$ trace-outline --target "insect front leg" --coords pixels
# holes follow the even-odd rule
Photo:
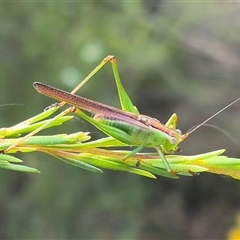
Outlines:
[[[172,170],[166,158],[165,157],[165,156],[161,148],[160,147],[155,149],[157,150],[160,157],[167,171],[172,174],[176,174],[176,172]]]

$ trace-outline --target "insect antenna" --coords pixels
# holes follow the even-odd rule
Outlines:
[[[207,126],[207,124],[206,123],[212,119],[225,110],[234,104],[238,101],[240,100],[240,97],[238,98],[218,111],[214,114],[205,120],[201,123],[197,125],[196,125],[191,128],[183,135],[183,139],[187,138],[188,136],[199,128],[204,125]],[[213,125],[208,125],[211,126]]]

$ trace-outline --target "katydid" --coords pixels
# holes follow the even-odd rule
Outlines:
[[[131,146],[136,146],[138,147],[125,156],[124,159],[134,155],[140,151],[145,147],[155,148],[163,162],[166,169],[169,173],[174,173],[165,157],[165,153],[174,152],[178,150],[178,145],[191,133],[211,119],[231,105],[240,99],[240,98],[231,103],[203,122],[185,134],[181,134],[180,130],[176,129],[177,119],[177,115],[174,113],[165,125],[156,119],[145,115],[140,114],[129,98],[123,87],[119,76],[115,56],[108,56],[70,93],[64,91],[38,82],[33,83],[35,89],[42,94],[62,102],[60,106],[66,103],[94,114],[94,118],[90,117],[78,109],[80,116],[84,118],[103,132],[121,142]],[[81,87],[108,61],[111,62],[115,79],[120,100],[122,108],[122,110],[82,97],[73,94]]]

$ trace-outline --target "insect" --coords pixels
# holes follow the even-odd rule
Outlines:
[[[130,146],[135,146],[137,147],[126,155],[123,160],[141,151],[144,147],[155,148],[163,162],[167,171],[174,174],[174,173],[165,157],[165,153],[175,152],[179,149],[178,145],[181,142],[193,132],[201,126],[240,99],[240,98],[237,99],[188,132],[183,135],[179,129],[176,129],[177,121],[177,115],[173,114],[167,122],[166,124],[161,123],[159,120],[139,113],[137,109],[133,104],[123,87],[119,75],[115,56],[108,56],[70,93],[47,85],[42,83],[36,82],[33,85],[38,92],[51,98],[62,101],[61,106],[67,103],[81,109],[94,114],[94,118],[84,117],[88,115],[82,114],[80,115],[88,121],[89,121],[99,129],[108,135]],[[86,83],[97,71],[101,69],[104,64],[109,61],[111,62],[116,83],[119,97],[122,109],[118,109],[92,100],[73,94]]]

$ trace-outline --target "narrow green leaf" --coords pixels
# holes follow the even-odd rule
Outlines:
[[[96,166],[112,170],[125,171],[136,174],[151,178],[156,178],[153,174],[144,170],[138,169],[140,168],[135,168],[128,166],[125,164],[107,160],[100,157],[99,158],[95,157],[90,157],[92,158],[86,157],[81,157],[80,159],[83,161],[87,161],[87,162],[92,164],[95,166]]]
[[[154,167],[146,163],[142,162],[141,162],[139,166],[139,168],[140,168],[146,171],[153,173],[153,174],[168,178],[176,179],[180,178],[175,174],[172,174],[168,172],[167,172],[165,168],[160,168]]]
[[[0,161],[14,162],[17,163],[24,162],[18,158],[12,156],[7,154],[0,154]]]
[[[40,122],[35,123],[30,125],[24,126],[26,125],[19,125],[9,128],[8,127],[5,131],[5,137],[16,137],[21,135],[25,133],[28,133],[35,130],[35,129],[39,128],[45,124],[51,121],[53,119],[47,119],[49,120],[44,120]],[[45,127],[45,129],[61,125],[62,124],[67,121],[68,121],[74,117],[72,116],[65,116],[58,119],[59,120],[54,121],[50,124]]]
[[[98,173],[102,173],[102,170],[87,163],[83,162],[80,161],[72,158],[65,157],[65,158],[57,156],[56,154],[55,157],[56,157],[62,161],[63,161],[74,166],[84,169],[89,171]]]
[[[22,165],[7,163],[9,162],[5,163],[4,163],[0,161],[0,168],[2,168],[10,170],[25,172],[32,173],[40,173],[37,169]]]

